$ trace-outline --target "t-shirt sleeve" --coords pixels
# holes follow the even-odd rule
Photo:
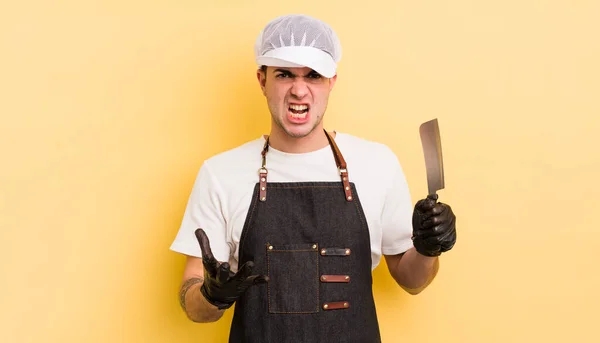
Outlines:
[[[219,261],[229,261],[230,250],[227,239],[226,223],[223,208],[224,203],[223,194],[216,178],[209,169],[209,166],[205,162],[200,169],[197,176],[186,207],[180,228],[170,248],[173,251],[192,256],[202,257],[202,253],[195,232],[198,228],[202,228],[206,233],[209,239],[212,252],[215,258]]]
[[[413,246],[412,238],[412,206],[410,192],[405,175],[398,160],[395,156],[392,159],[392,180],[388,183],[389,187],[386,196],[381,218],[382,228],[382,253],[385,255],[392,255],[399,254],[404,252]]]

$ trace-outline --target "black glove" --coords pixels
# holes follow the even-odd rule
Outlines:
[[[427,256],[438,256],[442,253],[452,249],[456,241],[456,233],[455,224],[456,218],[450,206],[437,201],[438,195],[434,194],[418,201],[415,205],[412,221],[413,227],[413,243],[418,253]]]
[[[216,306],[220,309],[226,309],[232,306],[234,303],[251,285],[268,282],[268,277],[261,275],[250,275],[255,264],[250,260],[240,267],[237,273],[231,272],[228,262],[220,263],[214,258],[209,244],[209,240],[205,233],[202,229],[197,229],[195,233],[200,245],[202,252],[202,258],[204,269],[204,281],[201,287],[201,292],[208,302]]]

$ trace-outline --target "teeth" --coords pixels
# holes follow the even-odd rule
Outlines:
[[[290,108],[297,111],[300,111],[308,109],[308,106],[306,105],[290,105]]]
[[[306,112],[301,113],[299,114],[291,112],[290,113],[293,118],[302,118],[302,119],[306,117]]]

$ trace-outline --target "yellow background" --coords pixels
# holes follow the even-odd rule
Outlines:
[[[426,194],[426,178],[417,125],[432,118],[440,119],[447,188],[440,192],[441,200],[450,204],[457,215],[458,241],[453,251],[443,256],[439,278],[423,294],[411,297],[395,286],[383,263],[375,272],[375,293],[384,342],[598,342],[599,295],[598,256],[600,236],[598,215],[600,54],[600,1],[478,1],[299,1],[82,1],[4,1],[0,7],[0,342],[226,342],[231,311],[219,323],[200,325],[187,321],[178,306],[177,295],[184,259],[167,249],[176,234],[196,172],[205,158],[268,132],[269,114],[255,78],[253,43],[260,29],[271,18],[291,11],[310,14],[328,21],[339,34],[344,49],[338,79],[325,120],[326,127],[386,143],[398,154],[409,181],[414,202]]]

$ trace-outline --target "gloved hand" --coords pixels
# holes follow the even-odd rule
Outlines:
[[[456,218],[450,206],[437,201],[438,195],[434,194],[418,201],[415,205],[412,221],[413,227],[413,243],[418,253],[427,256],[438,256],[442,253],[452,249],[456,241],[456,233],[455,224]]]
[[[251,285],[268,282],[268,277],[263,275],[250,275],[255,264],[251,261],[247,262],[239,268],[238,272],[234,273],[230,271],[230,266],[227,262],[219,263],[213,256],[206,233],[201,229],[197,229],[195,233],[200,245],[202,252],[202,258],[204,269],[204,281],[201,287],[201,292],[208,302],[216,306],[220,309],[226,309],[232,306],[235,302]]]

